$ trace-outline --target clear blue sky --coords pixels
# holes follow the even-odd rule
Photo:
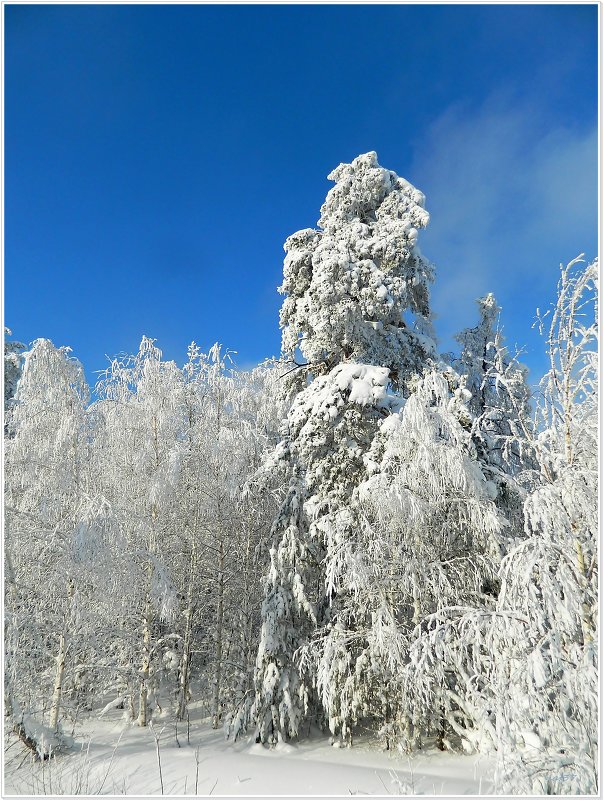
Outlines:
[[[554,295],[559,264],[584,251],[593,258],[597,245],[597,5],[561,5],[211,6],[5,5],[5,321],[17,339],[28,342],[40,336],[71,346],[90,376],[105,366],[105,354],[136,350],[142,334],[155,337],[166,356],[183,363],[191,339],[207,349],[216,340],[237,351],[242,367],[279,352],[278,310],[284,239],[293,231],[316,224],[332,167],[374,149],[382,162],[425,192],[432,222],[419,243],[438,270],[432,297],[442,349],[449,348],[451,333],[475,322],[474,297],[493,290],[503,308],[503,322],[508,341],[529,347],[525,359],[535,375],[542,370],[538,339],[531,327],[536,306],[544,308]]]

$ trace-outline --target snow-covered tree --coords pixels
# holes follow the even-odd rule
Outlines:
[[[269,741],[280,732],[286,736],[296,736],[307,713],[314,683],[312,669],[307,673],[308,665],[300,666],[293,655],[333,613],[337,594],[344,591],[341,573],[350,550],[355,548],[355,516],[350,504],[353,489],[365,475],[363,455],[369,448],[380,418],[388,410],[391,400],[386,391],[388,369],[368,365],[342,364],[314,380],[310,387],[297,395],[288,416],[290,440],[280,446],[277,457],[294,462],[293,475],[287,496],[273,526],[274,541],[271,550],[271,570],[266,580],[266,595],[262,610],[263,624],[257,666],[257,681],[263,676],[262,685],[258,686],[254,714],[263,709],[263,717],[257,718],[258,736]]]
[[[272,397],[275,368],[262,367],[240,374],[229,365],[230,357],[216,344],[206,355],[193,342],[184,369],[164,360],[152,341],[144,337],[138,354],[114,360],[97,387],[99,399],[91,408],[95,419],[94,471],[98,484],[111,503],[130,553],[125,561],[131,578],[125,607],[120,613],[120,632],[106,632],[115,664],[104,692],[112,686],[141,725],[148,723],[160,694],[174,697],[177,718],[185,719],[194,681],[196,694],[216,726],[248,704],[252,650],[259,624],[259,563],[266,551],[266,532],[276,508],[277,486],[266,479],[261,487],[251,482],[266,449],[275,445],[279,405]]]
[[[500,310],[493,295],[489,293],[485,297],[478,299],[479,321],[477,326],[463,330],[455,337],[462,347],[460,355],[451,359],[453,367],[464,378],[471,395],[468,401],[468,407],[474,418],[472,431],[479,457],[488,476],[498,487],[497,504],[509,522],[508,543],[510,547],[522,536],[523,522],[522,506],[526,497],[526,489],[534,485],[533,471],[537,469],[533,444],[533,411],[530,404],[531,392],[527,382],[528,370],[508,348],[499,324]]]
[[[459,674],[464,666],[468,677],[466,705],[479,732],[488,720],[489,746],[497,749],[496,789],[505,794],[589,794],[597,792],[598,705],[597,700],[597,535],[598,462],[597,261],[583,267],[577,259],[562,269],[557,302],[550,313],[546,347],[551,367],[543,380],[534,447],[540,470],[539,484],[529,493],[524,504],[525,538],[503,558],[499,575],[501,584],[495,609],[449,607],[432,616],[425,634],[419,638],[412,652],[412,670],[420,682],[449,663]],[[467,747],[484,749],[485,740],[466,738]],[[543,332],[548,318],[540,318]],[[419,697],[429,699],[429,690]]]
[[[181,473],[177,489],[178,521],[181,533],[181,554],[175,557],[175,567],[180,563],[181,586],[186,586],[181,669],[179,673],[179,715],[184,715],[188,695],[193,646],[196,652],[197,678],[201,679],[215,728],[224,722],[226,709],[230,718],[248,703],[252,644],[257,634],[260,600],[258,587],[259,561],[266,551],[266,529],[275,511],[276,501],[249,483],[260,465],[263,452],[274,444],[276,435],[272,418],[279,406],[271,397],[272,370],[261,366],[248,373],[238,373],[229,365],[230,357],[217,344],[205,355],[194,344],[189,351],[189,360],[184,368],[186,416]]]
[[[127,697],[131,715],[144,727],[150,720],[164,652],[169,648],[173,631],[162,628],[173,622],[178,612],[177,589],[171,576],[169,556],[174,545],[175,533],[171,524],[172,507],[181,464],[182,452],[179,437],[183,429],[182,374],[174,362],[164,362],[153,340],[143,337],[137,354],[114,359],[97,385],[98,400],[92,410],[96,418],[95,469],[98,483],[103,495],[111,503],[130,551],[129,568],[137,577],[131,584],[129,606],[122,627],[120,640],[111,646],[122,654],[120,694]],[[139,697],[135,710],[135,695]]]
[[[110,515],[100,499],[93,494],[89,475],[90,427],[87,412],[88,390],[81,365],[69,355],[69,348],[56,348],[49,340],[37,340],[25,355],[22,375],[17,388],[6,442],[5,533],[7,639],[6,662],[6,684],[14,716],[21,727],[34,716],[40,724],[47,723],[51,737],[58,732],[67,692],[74,694],[82,684],[77,665],[97,650],[94,635],[98,622],[98,606],[95,591],[102,585],[107,591],[104,538],[110,524]]]
[[[477,326],[463,330],[456,337],[462,348],[459,358],[453,358],[453,365],[459,374],[466,377],[466,387],[472,393],[467,405],[479,424],[482,435],[493,439],[488,444],[489,454],[496,450],[498,463],[510,473],[515,474],[524,468],[522,446],[530,437],[531,429],[530,390],[527,383],[527,369],[509,352],[499,325],[499,315],[501,310],[491,292],[477,301],[480,319]]]
[[[270,361],[249,371],[234,374],[234,411],[238,441],[244,443],[241,462],[233,464],[240,477],[240,489],[235,508],[239,523],[232,549],[239,555],[234,562],[234,574],[230,589],[233,612],[229,624],[231,636],[229,697],[226,704],[228,711],[225,721],[227,732],[237,731],[242,721],[247,720],[254,697],[254,671],[261,624],[260,613],[263,593],[260,581],[269,558],[269,534],[271,525],[282,501],[287,484],[287,476],[283,470],[273,469],[266,462],[266,455],[274,450],[280,439],[283,420],[289,400],[279,385],[284,367],[278,362]]]
[[[317,230],[305,229],[290,236],[285,243],[284,281],[279,290],[286,296],[279,316],[283,334],[282,349],[285,356],[294,359],[297,347],[310,364],[312,374],[325,373],[342,361],[388,367],[391,381],[398,381],[398,372],[402,368],[401,382],[409,373],[421,371],[427,357],[433,354],[434,346],[429,304],[429,285],[433,278],[433,266],[424,259],[417,245],[418,232],[427,225],[429,218],[423,194],[393,172],[380,167],[374,151],[358,157],[350,164],[342,164],[327,177],[335,183],[323,204]]]
[[[414,640],[430,615],[450,605],[494,606],[493,587],[498,564],[499,540],[506,524],[494,504],[497,488],[483,474],[471,435],[472,417],[466,405],[471,396],[455,373],[445,367],[428,369],[401,410],[385,419],[366,459],[369,477],[360,487],[353,501],[362,509],[358,551],[342,572],[358,597],[353,607],[358,618],[347,629],[356,632],[358,653],[354,673],[358,687],[351,682],[349,704],[358,706],[358,715],[380,726],[388,746],[394,738],[407,749],[419,743],[421,735],[437,735],[441,748],[445,738],[473,726],[461,700],[468,694],[462,677],[444,663],[438,673],[433,673],[430,692],[418,703],[421,694],[405,672]],[[329,692],[329,673],[320,677],[320,683]]]
[[[281,313],[284,355],[295,361],[298,348],[306,362],[292,372],[298,391],[288,416],[288,435],[277,452],[291,467],[293,480],[274,526],[270,568],[262,612],[263,624],[257,663],[255,704],[252,711],[259,739],[269,741],[297,735],[314,699],[314,666],[297,661],[294,654],[312,638],[317,649],[330,652],[329,638],[341,625],[351,588],[342,580],[342,568],[358,547],[356,515],[350,504],[354,489],[367,476],[363,456],[369,449],[381,418],[399,401],[387,392],[389,382],[407,393],[407,381],[434,352],[429,309],[429,285],[433,271],[417,248],[417,232],[429,222],[423,195],[410,184],[379,165],[373,152],[338,167],[329,177],[336,182],[322,207],[318,230],[307,229],[287,238],[282,291],[286,296]],[[349,667],[334,676],[334,682],[347,683]],[[324,635],[321,644],[313,636],[318,628]]]
[[[580,258],[561,268],[557,303],[541,322],[546,338],[550,368],[542,382],[542,399],[539,407],[540,431],[536,447],[541,471],[541,482],[525,502],[525,524],[527,539],[504,562],[499,608],[518,611],[517,636],[497,661],[495,671],[499,689],[507,682],[507,692],[502,694],[499,715],[499,749],[498,782],[502,792],[580,794],[596,793],[598,786],[597,540],[598,458],[598,352],[597,305],[598,261],[585,265]]]
[[[26,345],[17,341],[8,341],[7,337],[12,335],[12,331],[5,326],[4,359],[4,409],[6,414],[11,400],[14,397],[19,379],[21,375],[23,364],[23,352],[26,348]]]

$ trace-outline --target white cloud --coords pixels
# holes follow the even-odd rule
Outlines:
[[[432,124],[426,137],[416,148],[410,179],[425,193],[432,222],[419,241],[426,256],[436,263],[437,274],[432,303],[437,316],[437,328],[444,348],[451,347],[451,334],[475,322],[474,298],[492,290],[504,308],[503,318],[508,341],[526,343],[531,339],[530,326],[536,306],[545,307],[554,296],[558,265],[585,251],[589,258],[595,256],[597,237],[597,125],[586,131],[568,127],[548,128],[532,108],[516,106],[494,99],[472,112],[460,106],[451,107]]]

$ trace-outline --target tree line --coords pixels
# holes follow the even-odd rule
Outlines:
[[[597,264],[575,260],[560,271],[557,302],[539,320],[550,367],[533,398],[525,369],[505,343],[493,294],[478,300],[478,323],[457,334],[458,352],[439,355],[431,321],[430,290],[436,272],[416,243],[429,218],[422,193],[367,154],[335,169],[317,228],[296,232],[285,241],[281,357],[249,371],[234,370],[229,354],[216,344],[206,355],[193,343],[183,368],[164,360],[154,341],[144,337],[137,354],[113,358],[91,395],[79,361],[47,340],[5,346],[5,698],[12,722],[41,754],[57,743],[68,720],[118,706],[142,727],[166,704],[183,721],[191,699],[201,702],[213,725],[234,739],[247,732],[265,744],[308,736],[315,725],[329,732],[334,743],[351,745],[360,734],[407,753],[423,747],[497,753],[497,786],[502,793],[591,793],[597,788]]]

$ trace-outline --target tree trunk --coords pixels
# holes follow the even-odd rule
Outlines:
[[[147,599],[145,606],[145,611],[143,617],[143,644],[142,653],[141,680],[139,698],[139,704],[138,725],[145,728],[148,724],[148,689],[150,673],[150,657],[151,635],[150,618],[151,612],[149,599]]]
[[[581,620],[584,645],[592,643],[594,634],[594,627],[592,617],[587,603],[583,601],[581,607]],[[575,547],[577,559],[577,566],[580,577],[580,588],[585,596],[587,588],[587,573],[585,565],[583,550],[581,543],[578,538],[575,538]],[[576,525],[573,524],[573,529],[576,529]]]
[[[51,704],[49,726],[55,733],[57,731],[61,704],[63,683],[68,643],[68,636],[69,618],[71,610],[71,605],[75,590],[73,582],[69,580],[67,585],[68,601],[67,609],[65,614],[63,630],[60,635],[58,653],[56,659],[55,677]]]
[[[253,561],[251,541],[251,533],[248,526],[246,533],[245,556],[243,579],[243,596],[240,614],[241,625],[240,630],[240,657],[241,669],[239,689],[241,700],[245,699],[252,683],[254,661],[253,648],[253,608],[251,583],[253,575]]]
[[[193,540],[192,546],[187,597],[187,604],[185,612],[185,629],[183,641],[183,651],[179,674],[179,682],[177,716],[177,720],[184,720],[187,713],[187,706],[190,695],[190,683],[192,639],[193,597],[193,590],[195,566],[195,544]]]
[[[224,608],[224,563],[225,559],[224,548],[224,542],[221,538],[219,549],[218,580],[218,601],[216,631],[216,658],[213,709],[213,720],[212,725],[214,729],[218,728],[220,724],[220,695],[222,676],[223,640]]]
[[[438,706],[439,711],[437,735],[436,740],[436,747],[441,751],[445,751],[445,743],[446,723],[445,708],[442,702]]]
[[[143,616],[143,639],[140,692],[139,697],[139,703],[138,726],[145,727],[149,722],[149,688],[151,653],[151,632],[152,612],[151,601],[153,565],[149,557],[147,569],[147,593]],[[151,503],[151,524],[149,534],[149,542],[148,549],[150,555],[156,552],[156,528],[158,513],[157,504]],[[152,424],[155,458],[156,471],[160,463],[159,454],[157,419],[154,415]]]
[[[52,730],[56,732],[58,727],[59,714],[62,694],[62,685],[64,673],[66,657],[66,635],[63,631],[60,636],[58,653],[56,659],[55,680],[51,704],[49,725]]]

